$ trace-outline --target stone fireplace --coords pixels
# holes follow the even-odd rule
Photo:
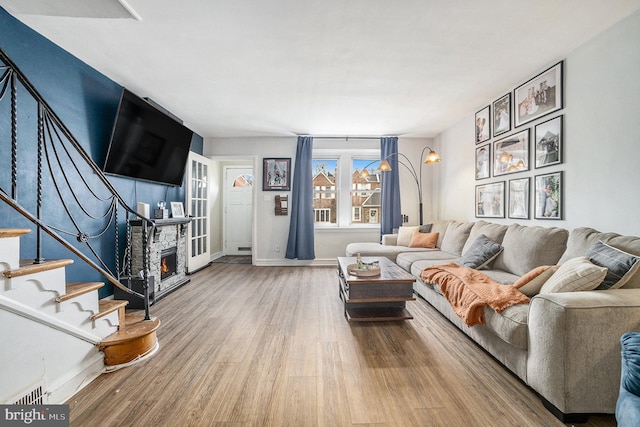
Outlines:
[[[155,301],[163,297],[163,296],[190,281],[186,276],[186,231],[190,218],[172,218],[170,219],[156,219],[152,221],[152,225],[147,227],[147,233],[149,256],[149,275],[154,278]],[[131,233],[132,245],[132,266],[134,273],[142,270],[142,234],[143,229],[141,220],[131,220],[132,229]]]

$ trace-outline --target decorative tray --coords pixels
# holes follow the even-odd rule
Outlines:
[[[378,276],[382,273],[380,267],[373,267],[362,269],[358,269],[356,264],[351,264],[347,266],[348,274],[359,277],[371,277]]]

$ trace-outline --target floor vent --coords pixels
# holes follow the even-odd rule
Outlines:
[[[12,403],[15,405],[40,405],[44,404],[44,398],[43,400],[44,393],[42,384],[39,384],[24,394]]]

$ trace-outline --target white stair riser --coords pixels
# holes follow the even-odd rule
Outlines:
[[[61,302],[57,304],[57,316],[67,322],[83,328],[84,329],[90,331],[93,329],[93,323],[90,318],[99,311],[98,298],[98,291],[96,290],[75,297],[69,300]]]
[[[0,260],[3,262],[0,262],[0,272],[6,269],[14,269],[19,267],[20,247],[20,238],[16,236],[17,237],[10,237],[1,239],[0,244]]]
[[[92,333],[100,336],[104,338],[118,331],[119,325],[119,321],[118,312],[116,311],[99,318],[92,322]]]
[[[37,283],[38,288],[42,291],[50,292],[54,295],[54,299],[65,294],[66,292],[66,276],[64,267],[11,278],[7,280],[6,284],[0,292],[7,292],[19,291],[27,284],[34,285],[32,284]],[[6,293],[6,297],[12,297],[12,294]]]

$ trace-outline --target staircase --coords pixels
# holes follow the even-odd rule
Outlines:
[[[128,314],[125,309],[128,301],[98,300],[98,290],[105,284],[98,282],[65,282],[65,269],[73,260],[49,260],[36,264],[31,261],[19,261],[20,237],[32,230],[21,229],[0,229],[0,330],[2,338],[3,378],[0,385],[0,403],[15,403],[36,386],[41,388],[42,403],[60,403],[66,400],[91,378],[122,366],[127,366],[154,352],[158,347],[156,331],[160,323],[158,319],[145,320],[145,316]]]

